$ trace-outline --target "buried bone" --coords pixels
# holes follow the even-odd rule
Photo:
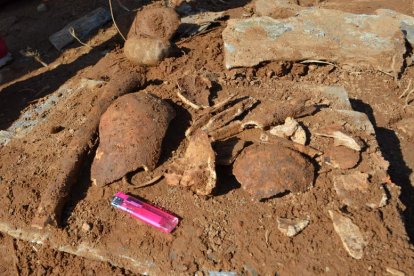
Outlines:
[[[175,112],[166,102],[152,95],[143,93],[136,93],[122,96],[114,102],[102,116],[99,127],[100,143],[93,162],[91,172],[91,178],[96,185],[101,186],[112,182],[121,178],[129,172],[142,168],[152,170],[155,168],[159,158],[161,145],[170,121],[175,117]]]
[[[180,186],[189,187],[191,190],[200,195],[210,195],[215,187],[217,178],[215,168],[215,153],[211,145],[211,142],[207,134],[203,130],[198,130],[188,138],[188,145],[183,158],[179,159],[164,175],[167,183],[172,186]]]
[[[235,104],[229,108],[213,116],[201,129],[210,132],[216,130],[226,125],[231,122],[236,118],[253,107],[253,106],[257,101],[255,98],[248,97]]]
[[[353,223],[351,219],[344,216],[338,212],[329,210],[329,214],[333,223],[334,229],[340,238],[345,249],[349,255],[355,259],[362,259],[364,252],[364,248],[366,247],[367,243],[364,238],[362,233],[357,225]]]
[[[212,115],[217,114],[224,111],[226,106],[235,98],[235,95],[233,95],[228,98],[222,101],[207,109],[201,111],[203,112],[201,116],[192,123],[191,127],[186,130],[185,135],[187,137],[188,137],[198,129],[199,129],[209,122],[209,120],[214,116]]]
[[[65,154],[65,158],[60,159],[54,166],[59,168],[60,172],[54,180],[50,182],[42,194],[40,203],[31,224],[34,227],[42,229],[48,225],[59,226],[62,215],[62,211],[72,187],[74,184],[89,150],[91,142],[98,127],[101,116],[110,105],[114,99],[142,86],[146,81],[142,69],[133,70],[121,63],[115,62],[113,54],[108,54],[97,63],[94,67],[94,73],[89,77],[95,79],[101,79],[104,75],[109,76],[109,80],[103,87],[103,91],[96,101],[96,104],[92,106],[90,113],[86,115],[85,122],[75,133],[72,140],[66,147]],[[106,68],[106,72],[101,72],[101,68]]]
[[[323,153],[309,146],[302,145],[289,140],[272,135],[268,135],[267,133],[260,129],[248,129],[243,131],[236,136],[240,139],[249,142],[262,144],[272,144],[285,147],[291,149],[307,156],[310,158],[315,158]]]
[[[344,146],[353,150],[357,151],[361,151],[363,146],[363,142],[358,138],[354,138],[340,130],[340,128],[334,127],[328,127],[315,132],[315,134],[319,136],[333,138],[334,140],[334,146]]]
[[[306,144],[307,138],[306,133],[302,126],[294,119],[290,117],[287,117],[284,124],[273,127],[269,132],[270,134],[283,138],[287,138],[292,140],[293,142],[304,145]]]
[[[304,192],[313,185],[315,170],[312,164],[303,156],[297,152],[279,145],[263,144],[254,144],[244,149],[242,153],[237,158],[233,166],[233,173],[241,186],[257,200],[264,199],[286,192]]]
[[[209,103],[210,89],[212,85],[210,80],[201,76],[197,76],[187,75],[177,80],[177,84],[180,91],[178,95],[185,103],[196,109],[205,108],[209,107]]]
[[[275,125],[283,123],[287,117],[297,118],[306,116],[314,114],[317,110],[315,106],[305,106],[305,99],[298,99],[287,105],[284,101],[266,101],[262,102],[251,112],[243,119],[243,127],[249,126],[253,126],[259,128],[264,128]]]
[[[232,136],[242,131],[243,129],[241,121],[235,120],[236,118],[252,108],[257,101],[255,98],[248,97],[238,101],[238,102],[226,109],[224,109],[226,105],[224,104],[218,104],[217,107],[213,107],[210,112],[205,114],[198,119],[193,124],[186,132],[186,137],[192,134],[195,130],[200,129],[204,131],[214,140],[223,140]],[[218,112],[215,114],[210,114],[214,112],[214,111]]]

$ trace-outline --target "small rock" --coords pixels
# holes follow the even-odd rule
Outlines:
[[[294,119],[290,117],[287,117],[284,124],[273,127],[270,131],[270,134],[283,138],[290,138],[293,142],[298,143],[304,145],[306,144],[307,138],[306,133],[302,126]]]
[[[46,12],[48,9],[47,5],[44,3],[42,3],[37,6],[37,11],[40,12]]]
[[[124,53],[128,60],[137,65],[148,65],[150,66],[158,64],[162,60],[169,55],[171,46],[169,42],[165,40],[150,38],[141,38],[131,37],[126,40],[124,47]]]
[[[368,183],[369,176],[368,174],[359,172],[353,172],[353,173],[346,175],[342,175],[336,178],[337,180],[342,182],[339,184],[338,182],[338,186],[348,191],[353,191],[357,190],[361,192],[366,192],[369,188],[369,181]]]
[[[293,219],[282,218],[278,218],[277,220],[278,224],[278,229],[283,233],[289,237],[292,237],[296,235],[309,225],[309,219],[301,219],[297,218]]]
[[[314,167],[306,158],[297,152],[279,145],[263,144],[254,144],[244,149],[242,153],[237,158],[233,166],[233,173],[243,188],[257,200],[265,199],[284,192],[288,191],[297,193],[306,191],[313,184],[314,176]]]
[[[338,196],[342,202],[348,206],[355,208],[361,208],[367,206],[373,209],[382,207],[387,204],[388,197],[384,189],[381,185],[375,184],[369,182],[369,175],[365,173],[357,172],[353,172],[346,175],[335,176],[333,180],[334,182],[334,188]]]
[[[331,147],[325,152],[324,161],[335,168],[344,169],[349,169],[353,168],[357,165],[360,160],[360,153],[356,151],[350,149],[343,146],[340,146],[336,147]]]
[[[404,276],[407,275],[403,272],[399,270],[393,268],[387,267],[386,266],[386,270],[390,275],[397,276]]]
[[[345,249],[352,258],[358,259],[362,259],[364,253],[364,249],[367,243],[364,239],[362,234],[358,226],[353,223],[352,220],[346,217],[335,211],[330,210],[328,211],[333,223],[334,229],[339,236],[342,242]]]
[[[178,15],[173,8],[161,7],[157,7],[155,8],[145,8],[141,11],[138,11],[132,24],[129,32],[127,36],[129,40],[129,38],[151,38],[169,41],[171,39],[177,30],[180,24],[180,20]]]
[[[292,141],[299,144],[304,145],[307,143],[307,137],[306,132],[301,125],[299,125],[293,136],[291,138]]]
[[[345,110],[353,110],[350,102],[348,93],[346,89],[342,86],[318,86],[316,90],[320,93],[322,97],[328,100],[330,108],[334,109]]]
[[[88,232],[92,229],[92,225],[90,223],[84,222],[86,223],[83,223],[82,227],[82,231],[87,232]]]
[[[291,117],[287,117],[284,124],[276,126],[270,129],[270,134],[283,138],[289,138],[294,135],[299,126],[298,122],[292,118]]]

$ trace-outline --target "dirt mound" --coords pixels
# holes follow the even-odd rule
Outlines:
[[[84,148],[88,157],[82,165],[72,188],[55,194],[68,199],[62,207],[62,223],[60,228],[48,227],[41,231],[29,226],[43,198],[47,198],[48,186],[62,176],[60,161],[69,159],[68,148],[88,124],[92,108],[96,105],[112,78],[126,80],[125,71],[131,72],[138,68],[126,61],[122,52],[113,52],[122,42],[116,39],[90,50],[86,60],[82,56],[87,46],[67,50],[54,65],[31,73],[0,91],[0,99],[10,105],[0,111],[0,124],[10,134],[8,144],[0,147],[0,231],[4,233],[0,238],[5,253],[0,260],[0,271],[15,273],[81,273],[86,270],[110,274],[140,273],[145,274],[206,274],[210,271],[229,271],[252,275],[332,274],[347,275],[382,274],[414,271],[412,260],[414,256],[410,240],[414,233],[412,170],[414,166],[412,147],[413,137],[408,119],[414,116],[412,106],[403,107],[406,100],[400,98],[414,76],[413,67],[406,67],[399,80],[376,70],[345,67],[327,63],[265,62],[251,68],[225,69],[222,33],[227,23],[216,21],[213,28],[189,38],[175,37],[181,54],[160,61],[158,66],[137,70],[149,80],[138,94],[150,93],[167,102],[176,111],[176,118],[172,120],[159,149],[161,153],[155,171],[137,171],[131,182],[120,180],[103,187],[92,185],[90,168],[97,144],[94,136]],[[180,222],[175,231],[168,236],[110,207],[111,197],[120,190],[180,216]],[[158,179],[184,156],[188,188],[168,185],[167,179]],[[49,17],[38,18],[28,12],[29,17],[19,17],[10,29],[26,32],[26,27]],[[224,11],[231,18],[243,18],[252,16],[252,5]],[[242,5],[245,1],[202,1],[204,8],[209,2],[222,9]],[[247,173],[257,169],[262,159],[278,170],[264,170],[257,179]],[[241,187],[246,186],[239,173],[248,179],[252,193],[265,194],[266,200],[252,201],[252,195]],[[307,138],[303,144],[295,143],[293,138],[300,125]],[[112,51],[112,61],[89,68],[108,51]],[[286,116],[295,116],[295,132],[286,132]],[[69,17],[63,9],[55,10],[51,1],[49,13]],[[266,119],[263,124],[243,124],[256,113],[254,120]],[[279,188],[269,193],[260,191],[264,183]],[[273,127],[284,128],[282,137],[271,134]],[[392,2],[395,8],[410,13],[400,2]],[[285,183],[291,184],[288,190],[300,191],[280,194]],[[141,143],[135,143],[137,147],[150,145],[151,139]],[[335,127],[341,134],[321,131]],[[168,28],[161,27],[160,35],[168,35]],[[73,255],[103,261],[95,263]],[[184,76],[191,76],[179,90]],[[154,179],[158,180],[142,187],[143,182]],[[79,2],[78,14],[86,4]],[[107,32],[115,35],[116,31],[112,26]],[[132,153],[126,149],[121,159]],[[42,54],[48,52],[49,46],[41,49]],[[38,108],[52,103],[50,109]],[[199,7],[196,0],[189,7]],[[127,114],[125,120],[136,120]],[[190,105],[177,92],[194,104]],[[17,127],[23,121],[31,123]],[[203,126],[205,133],[197,134]],[[300,1],[304,6],[311,1]],[[42,90],[45,84],[52,86]]]

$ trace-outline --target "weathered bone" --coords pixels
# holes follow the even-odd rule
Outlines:
[[[114,99],[126,93],[143,85],[145,81],[144,74],[140,71],[131,70],[129,66],[123,67],[119,59],[115,59],[115,64],[113,55],[106,55],[96,66],[98,71],[105,67],[107,72],[99,71],[110,77],[110,81],[103,87],[103,91],[95,106],[93,106],[85,121],[85,123],[74,135],[65,152],[66,154],[65,158],[61,158],[58,162],[57,166],[61,173],[48,186],[41,196],[41,200],[34,218],[32,221],[32,226],[41,229],[50,224],[58,227],[61,214],[62,208],[65,203],[72,186],[75,182],[81,166],[90,148],[89,144],[97,130],[101,116]]]
[[[256,99],[249,97],[247,98],[242,100],[231,107],[213,116],[201,129],[210,132],[218,129],[225,126],[226,125],[245,112],[252,108],[253,106],[257,101]]]

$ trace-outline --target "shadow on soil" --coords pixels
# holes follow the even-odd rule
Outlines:
[[[32,77],[28,79],[17,82],[1,90],[0,95],[0,130],[8,128],[20,115],[20,114],[25,108],[39,99],[48,95],[56,91],[64,83],[84,68],[96,64],[103,56],[101,51],[108,50],[108,45],[113,45],[112,41],[118,38],[114,37],[113,38],[96,47],[89,53],[81,56],[71,63],[67,64],[63,64],[54,69]]]
[[[367,104],[359,100],[351,100],[352,107],[356,110],[367,114],[374,126],[376,131],[377,140],[384,157],[390,164],[388,172],[391,177],[392,181],[401,187],[401,194],[400,199],[406,208],[402,213],[406,230],[411,242],[414,243],[414,190],[409,178],[412,171],[407,165],[404,160],[399,139],[393,130],[381,127],[377,127],[372,108]]]

